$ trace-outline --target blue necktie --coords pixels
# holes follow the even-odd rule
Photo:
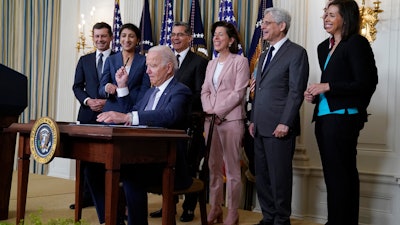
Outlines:
[[[99,80],[101,80],[102,70],[103,65],[103,61],[102,56],[103,58],[103,53],[101,53],[100,52],[98,61],[97,66],[97,71]]]
[[[159,89],[157,88],[156,87],[153,91],[153,93],[151,95],[145,108],[145,111],[150,110],[152,110],[154,103],[157,92],[158,94]]]
[[[269,49],[266,61],[262,70],[263,73],[269,64],[271,60],[273,51],[274,51],[274,47],[272,45]]]

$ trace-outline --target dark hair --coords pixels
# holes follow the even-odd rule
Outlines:
[[[134,32],[135,33],[138,40],[141,40],[141,32],[139,28],[135,25],[131,23],[127,23],[122,25],[119,32],[119,36],[121,36],[121,34],[124,29],[128,29]]]
[[[176,26],[181,26],[185,27],[185,31],[184,31],[186,34],[191,36],[192,34],[192,29],[189,25],[188,23],[184,22],[177,21],[176,23],[175,21],[173,26],[175,27]]]
[[[95,24],[94,24],[92,29],[92,33],[93,35],[93,31],[96,29],[101,29],[106,28],[108,30],[108,34],[109,34],[111,38],[113,35],[112,30],[110,25],[104,22],[99,22]]]
[[[342,38],[344,40],[355,34],[359,34],[360,32],[360,21],[361,23],[359,8],[357,2],[353,0],[333,0],[329,5],[329,6],[333,5],[337,6],[339,10],[339,14],[341,15],[343,19]]]
[[[213,36],[217,27],[224,27],[229,37],[230,38],[234,37],[234,41],[229,48],[229,51],[232,53],[237,54],[239,51],[240,38],[238,33],[236,29],[233,24],[229,23],[225,21],[217,21],[212,25],[212,29],[211,30]]]

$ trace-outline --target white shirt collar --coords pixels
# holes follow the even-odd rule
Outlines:
[[[280,48],[288,39],[288,37],[286,36],[272,46],[274,47],[273,56],[277,53]]]
[[[104,54],[103,55],[103,58],[107,58],[111,53],[111,49],[110,48],[104,51],[102,51],[96,50],[96,58],[98,58],[100,53]]]
[[[175,55],[179,55],[178,54],[180,55],[179,60],[180,61],[179,65],[181,65],[181,64],[185,58],[187,54],[190,49],[190,47],[186,48],[186,49],[179,53],[175,51]]]
[[[158,95],[159,94],[161,95],[169,84],[173,78],[175,76],[173,76],[171,77],[165,81],[159,86],[157,87],[160,91],[156,94]]]

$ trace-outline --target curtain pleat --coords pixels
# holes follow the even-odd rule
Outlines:
[[[0,19],[2,38],[0,42],[0,63],[5,65],[27,76],[28,80],[28,106],[21,115],[20,121],[25,122],[45,116],[55,117],[55,107],[57,75],[57,61],[59,40],[60,12],[60,0],[25,0],[17,1],[1,0],[1,12],[3,16]],[[39,164],[34,161],[31,164],[31,172],[42,174],[46,172],[47,166]]]

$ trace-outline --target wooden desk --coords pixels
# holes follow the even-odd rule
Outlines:
[[[106,171],[105,178],[106,182],[105,191],[105,214],[106,224],[116,224],[117,218],[116,212],[118,201],[118,196],[121,164],[150,163],[166,163],[163,173],[163,207],[162,225],[173,225],[175,214],[175,205],[173,199],[174,177],[174,167],[176,159],[176,141],[180,140],[184,140],[189,138],[184,131],[179,130],[139,128],[81,125],[72,125],[64,123],[58,123],[60,134],[60,147],[55,154],[56,157],[60,157],[73,159],[80,160],[90,162],[104,163]],[[18,167],[17,217],[16,222],[18,225],[20,220],[24,218],[26,201],[29,170],[30,144],[29,139],[33,123],[24,124],[14,123],[4,131],[11,132],[19,132]],[[79,209],[81,204],[78,200],[82,194],[83,178],[77,171],[76,194],[75,199],[76,203],[75,214],[75,220],[78,221],[81,216]]]
[[[0,166],[0,220],[4,220],[8,219],[9,207],[10,194],[12,178],[14,159],[15,153],[15,149],[16,133],[7,133],[3,132],[3,128],[9,127],[13,123],[17,122],[19,116],[5,116],[0,114],[0,157],[1,161]]]

